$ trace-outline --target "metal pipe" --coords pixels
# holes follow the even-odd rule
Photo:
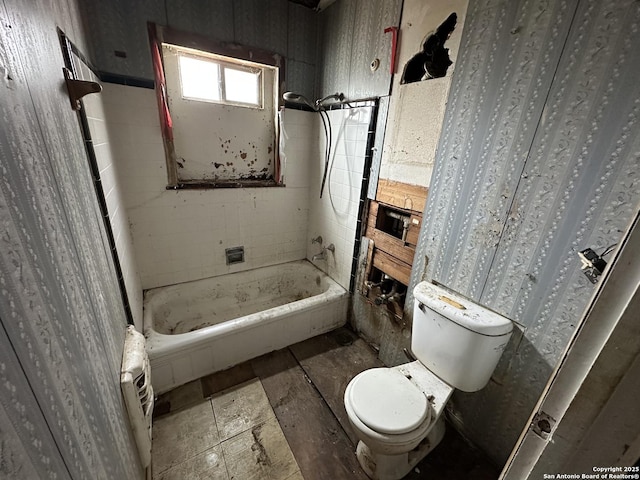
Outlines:
[[[403,228],[402,241],[406,243],[406,239],[411,217],[394,212],[390,211],[386,211],[386,215],[392,218],[399,220],[403,222]]]

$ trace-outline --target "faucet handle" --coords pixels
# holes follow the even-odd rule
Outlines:
[[[317,243],[321,245],[322,245],[323,241],[322,235],[321,237],[320,235],[317,237],[312,239],[311,242],[313,244]]]
[[[335,253],[335,245],[333,243],[329,244],[326,248],[326,250],[328,250],[332,252],[333,253]]]

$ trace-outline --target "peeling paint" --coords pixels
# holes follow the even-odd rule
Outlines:
[[[251,179],[273,179],[276,147],[274,143],[275,120],[275,109],[272,105],[262,111],[237,107],[222,106],[217,104],[200,105],[196,109],[193,102],[182,102],[179,87],[176,55],[164,52],[165,65],[170,106],[174,120],[174,142],[176,158],[185,157],[190,158],[188,163],[180,161],[181,165],[176,165],[178,172],[178,183],[182,185],[195,185],[203,189],[206,182],[217,183],[231,183],[247,177]],[[271,91],[273,86],[273,75],[265,75],[264,91]],[[257,171],[266,166],[271,173],[264,174]]]

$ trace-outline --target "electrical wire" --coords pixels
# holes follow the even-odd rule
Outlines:
[[[617,243],[614,243],[605,249],[600,255],[600,257],[604,257],[606,255],[610,254],[617,245]]]

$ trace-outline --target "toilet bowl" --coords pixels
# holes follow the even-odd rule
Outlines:
[[[416,361],[391,368],[377,368],[364,371],[354,377],[345,389],[344,404],[349,420],[359,441],[356,452],[359,463],[367,475],[374,480],[399,480],[411,471],[419,461],[435,448],[444,436],[445,426],[443,413],[445,405],[456,388],[466,392],[473,392],[485,387],[511,335],[513,324],[510,320],[457,294],[437,285],[421,281],[414,290],[415,301],[411,345]]]
[[[429,371],[418,361],[410,363],[391,368],[379,368],[367,370],[354,377],[347,387],[344,398],[344,404],[350,422],[359,441],[356,453],[359,463],[370,478],[381,480],[395,480],[403,477],[438,444],[444,435],[445,428],[442,414],[446,403],[454,389]]]

